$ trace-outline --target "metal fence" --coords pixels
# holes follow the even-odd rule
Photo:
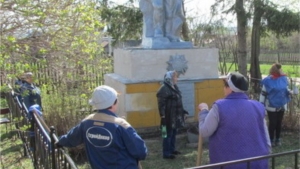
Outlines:
[[[300,61],[300,53],[298,52],[263,52],[265,53],[261,53],[259,57],[259,62],[262,64],[272,64],[276,62],[283,64],[294,65],[299,65]],[[236,59],[232,53],[233,52],[224,52],[220,51],[219,54],[219,60],[220,62],[233,63],[237,63],[237,57]],[[251,56],[249,52],[247,54],[247,63],[250,63],[251,61]]]
[[[35,169],[77,169],[76,165],[72,159],[66,152],[63,148],[56,148],[54,144],[58,139],[57,138],[54,127],[49,128],[40,115],[35,111],[29,113],[23,102],[19,100],[18,94],[13,91],[5,93],[7,102],[10,110],[12,114],[13,122],[15,125],[18,136],[22,140],[24,152],[24,156],[29,156],[32,160],[33,165]]]
[[[99,85],[103,83],[105,74],[113,72],[113,59],[109,57],[106,58],[96,59],[92,62],[79,64],[75,63],[71,63],[65,64],[64,63],[58,64],[43,60],[39,60],[35,62],[31,62],[26,64],[20,64],[17,66],[11,66],[7,69],[4,65],[0,67],[0,86],[7,84],[14,84],[15,77],[19,75],[20,77],[20,72],[24,72],[29,71],[33,73],[35,79],[35,83],[39,86],[45,84],[57,86],[65,85],[71,88],[75,88],[79,85],[86,84],[84,85],[91,86],[97,84]],[[8,64],[15,64],[13,63],[5,63]]]
[[[108,57],[106,58],[102,58],[96,59],[90,63],[78,64],[74,64],[68,63],[68,65],[61,64],[55,64],[49,61],[44,61],[32,63],[28,64],[31,66],[25,65],[14,66],[10,69],[6,69],[4,65],[0,69],[0,85],[6,84],[8,83],[12,84],[14,79],[11,79],[10,76],[18,74],[18,71],[25,71],[27,70],[32,71],[36,78],[36,84],[39,85],[52,83],[53,85],[58,86],[64,83],[70,88],[72,88],[82,84],[90,84],[90,86],[94,85],[95,83],[99,85],[103,83],[103,78],[105,74],[113,72],[113,58]],[[260,63],[271,64],[277,62],[284,64],[295,65],[299,65],[300,61],[300,52],[280,51],[271,52],[267,51],[263,51],[259,57]],[[219,51],[219,59],[220,63],[237,63],[237,58],[235,58],[232,52]],[[250,63],[251,56],[248,51],[247,58],[247,62]],[[12,63],[6,63],[9,64],[14,64]]]

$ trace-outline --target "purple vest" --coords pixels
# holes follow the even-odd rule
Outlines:
[[[215,163],[252,157],[265,155],[269,154],[265,130],[264,129],[264,123],[265,111],[264,106],[260,103],[254,100],[250,100],[246,94],[242,93],[230,93],[226,98],[218,100],[214,103],[218,106],[219,114],[219,122],[218,127],[214,134],[209,138],[209,150],[210,162],[211,164]],[[268,159],[264,160],[254,161],[250,163],[251,169],[268,169]],[[229,165],[228,167],[224,167],[224,169],[242,169],[247,167],[246,162],[241,164]]]

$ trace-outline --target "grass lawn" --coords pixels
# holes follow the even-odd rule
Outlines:
[[[17,137],[16,132],[10,131],[9,130],[6,134],[5,125],[1,125],[0,134],[0,148],[1,152],[0,153],[0,157],[1,163],[0,168],[5,169],[33,169],[33,167],[31,159],[26,156],[24,156],[24,150],[23,148],[21,139]]]
[[[290,77],[300,77],[300,65],[282,65],[282,69],[284,73],[285,73]],[[270,65],[262,64],[260,65],[261,73],[266,75],[269,74],[269,70],[271,66]],[[249,64],[249,68],[250,70],[250,66]]]
[[[282,65],[282,70],[290,77],[300,77],[300,65]],[[260,66],[261,74],[266,75],[270,74],[269,73],[269,69],[271,68],[271,64],[260,64]],[[230,63],[227,63],[226,66],[228,68],[230,68],[229,71],[235,71],[235,66]],[[250,64],[247,65],[247,70],[250,71]]]

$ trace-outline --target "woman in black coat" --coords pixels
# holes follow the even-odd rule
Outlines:
[[[166,126],[167,132],[167,137],[163,139],[163,158],[168,159],[174,159],[176,154],[177,155],[181,153],[175,149],[175,148],[177,129],[184,126],[184,122],[185,118],[188,113],[183,109],[182,98],[181,93],[176,84],[177,83],[178,73],[175,71],[168,71],[165,75],[163,84],[158,91],[157,94],[158,107],[161,119],[161,125],[162,125]]]

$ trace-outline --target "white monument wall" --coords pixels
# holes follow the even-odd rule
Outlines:
[[[180,76],[180,80],[191,79],[197,79],[218,78],[218,49],[214,48],[190,49],[156,49],[158,50],[150,49],[133,48],[129,49],[114,49],[114,73],[118,74],[132,81],[132,82],[139,81],[137,82],[145,81],[162,80],[165,72],[167,71],[168,63],[172,55],[183,55],[187,63],[188,68],[185,74]]]

